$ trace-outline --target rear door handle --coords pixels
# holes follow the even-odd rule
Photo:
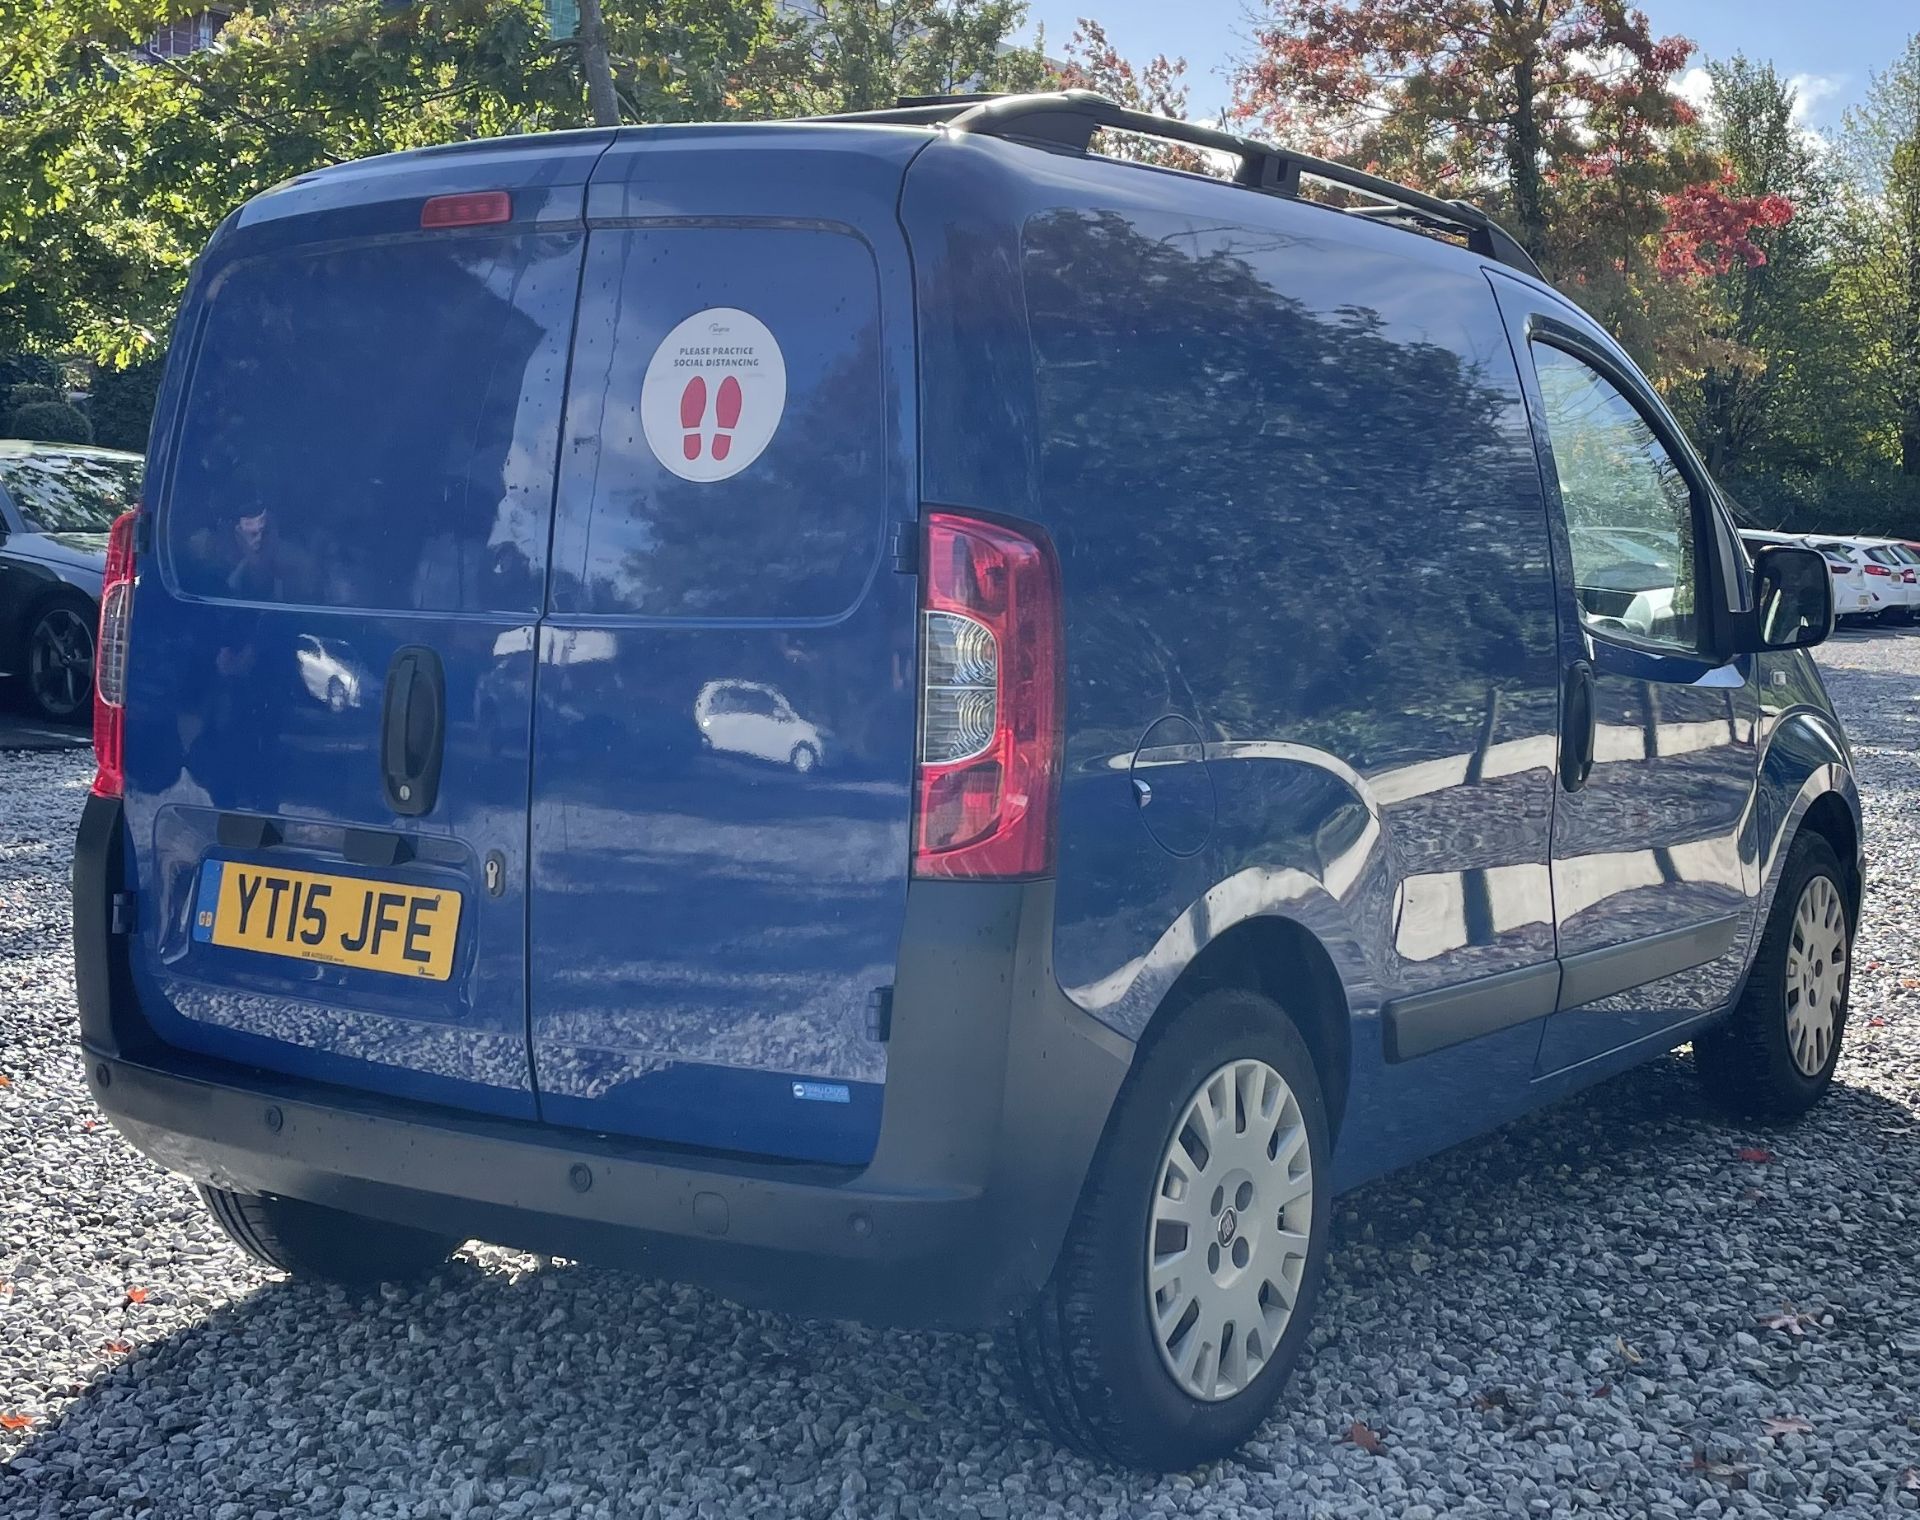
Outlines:
[[[381,752],[383,790],[390,809],[406,817],[428,813],[435,804],[443,757],[445,721],[445,684],[442,664],[436,652],[422,646],[410,646],[397,651],[390,665],[384,695]]]
[[[1594,672],[1591,663],[1582,658],[1568,666],[1564,680],[1561,715],[1560,756],[1560,779],[1564,790],[1571,792],[1579,790],[1589,778],[1594,764],[1597,728]]]

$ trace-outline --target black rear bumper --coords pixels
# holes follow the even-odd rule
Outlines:
[[[111,899],[123,880],[120,805],[97,797],[88,802],[75,863],[75,949],[83,1044],[95,1099],[132,1144],[170,1170],[222,1187],[317,1201],[367,1215],[711,1286],[744,1302],[808,1314],[959,1329],[994,1325],[1019,1306],[1049,1275],[1132,1050],[1061,994],[1051,972],[1052,884],[913,884],[896,978],[887,1092],[874,1159],[859,1170],[702,1153],[390,1100],[192,1056],[158,1045],[134,1004],[123,939],[112,932]]]

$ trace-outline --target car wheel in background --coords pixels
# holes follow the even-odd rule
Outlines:
[[[28,623],[23,668],[26,693],[32,709],[41,717],[58,722],[75,722],[90,710],[93,685],[95,638],[95,615],[89,605],[77,599],[58,601],[40,610]]]
[[[1233,1451],[1259,1429],[1303,1347],[1326,1259],[1330,1200],[1329,1138],[1320,1081],[1304,1041],[1278,1005],[1248,990],[1222,989],[1199,996],[1137,1060],[1116,1108],[1051,1279],[1002,1342],[1008,1369],[1056,1440],[1091,1457],[1162,1471],[1184,1470]]]

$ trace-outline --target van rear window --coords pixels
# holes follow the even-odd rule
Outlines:
[[[537,611],[542,597],[567,344],[580,259],[579,235],[439,236],[390,243],[337,246],[241,262],[216,280],[200,338],[162,521],[170,572],[180,592],[206,598],[377,609]]]
[[[595,229],[589,240],[573,364],[555,540],[553,610],[663,618],[825,619],[854,606],[871,575],[885,521],[891,436],[884,403],[877,271],[868,247],[849,233],[828,229],[716,225]]]

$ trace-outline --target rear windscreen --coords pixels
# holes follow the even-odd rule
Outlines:
[[[579,235],[438,235],[388,243],[335,246],[240,262],[213,283],[195,359],[163,519],[170,575],[180,593],[207,598],[378,609],[533,611],[541,604],[567,346],[580,260]]]
[[[845,232],[821,228],[707,225],[595,229],[588,246],[572,372],[555,538],[553,609],[659,618],[826,618],[855,605],[872,572],[886,515],[890,438],[882,384],[882,338],[876,267],[867,245]]]
[[[31,532],[83,534],[106,534],[118,514],[137,505],[144,463],[139,457],[39,451],[0,457],[0,481]]]

